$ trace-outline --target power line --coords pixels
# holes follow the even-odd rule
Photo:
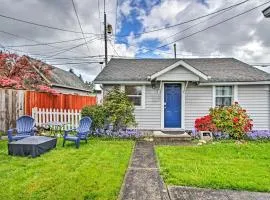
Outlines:
[[[208,18],[207,19],[194,24],[195,25],[192,25],[182,30],[175,33],[176,34],[170,35],[171,36],[164,38],[166,39],[161,40],[160,42],[167,40],[167,39],[179,34],[191,29],[203,23],[207,22],[207,21],[216,17],[223,14],[224,13],[229,11],[234,8],[236,7],[232,7],[228,9],[223,11],[223,12],[218,13],[215,15]]]
[[[116,50],[111,41],[110,42],[111,46],[113,50],[116,54],[118,56],[119,56],[118,52]]]
[[[116,0],[116,8],[115,19],[115,23],[114,30],[115,28],[114,33],[114,35],[116,35],[117,23],[117,21],[118,17],[117,19],[118,13],[118,7],[119,3],[118,0]],[[115,39],[114,40],[115,42]]]
[[[0,29],[0,33],[3,33],[17,38],[21,38],[29,41],[37,43],[39,45],[45,45],[51,47],[55,49],[59,49],[60,48],[47,43],[46,45],[46,43],[42,43],[40,42],[27,37],[16,34],[15,34],[1,30]],[[15,49],[15,50],[11,48],[8,46],[5,47],[11,49],[12,49],[12,50],[20,52],[25,52],[20,50]],[[47,52],[50,53],[55,53],[55,51],[53,52]],[[30,53],[33,55],[34,55],[34,53]],[[35,54],[38,55],[42,55],[40,54]]]
[[[203,15],[199,17],[198,17],[185,21],[172,25],[168,26],[160,27],[162,28],[153,29],[148,31],[144,31],[139,33],[135,33],[134,36],[138,36],[143,34],[155,32],[160,31],[162,30],[171,28],[185,24],[201,19],[215,14],[231,8],[238,6],[247,2],[251,0],[246,0],[239,3],[235,4],[234,4],[228,7],[221,9],[218,10],[211,13],[205,14],[207,15]],[[115,37],[126,37],[130,35],[128,35],[115,35]]]
[[[99,14],[98,12],[99,16],[99,23],[100,35],[102,35],[101,22],[102,24],[101,20],[100,9],[100,4],[99,0],[97,0],[98,4],[98,10]],[[102,40],[100,40],[100,46],[102,46]],[[101,47],[99,50],[99,53],[101,53]]]
[[[42,24],[41,24],[34,22],[24,20],[13,17],[8,16],[1,14],[0,13],[0,17],[12,20],[17,21],[24,23],[25,23],[37,26],[50,29],[61,31],[74,33],[81,34],[81,32],[72,30],[70,30],[62,28],[55,27]],[[100,34],[94,33],[84,33],[87,34],[98,35]]]
[[[84,41],[83,43],[81,43],[77,45],[70,48],[64,49],[52,55],[46,57],[46,58],[50,58],[63,53],[70,51],[74,49],[82,46],[86,44]],[[94,38],[92,39],[87,41],[87,43],[90,42],[92,42],[99,39],[100,38]]]
[[[80,64],[90,64],[99,63],[103,63],[103,61],[89,61],[85,62],[74,62],[60,63],[54,63],[49,65],[70,65],[77,64],[75,65]]]
[[[84,38],[79,38],[75,39],[65,40],[60,41],[50,42],[45,43],[31,44],[27,44],[13,45],[9,45],[6,47],[26,47],[30,46],[28,47],[35,46],[39,46],[53,44],[67,43],[70,42],[83,40]],[[86,37],[86,38],[90,38],[91,37]]]
[[[161,46],[157,47],[153,49],[146,49],[149,50],[143,53],[146,53],[150,51],[153,51],[167,46],[179,41],[193,36],[197,34],[202,32],[219,25],[226,22],[243,15],[256,9],[260,7],[265,5],[266,4],[270,3],[270,1],[268,1],[264,3],[250,9],[238,14],[228,18],[219,22],[209,26],[205,28],[188,35],[173,41],[173,42],[168,43]]]
[[[215,14],[217,15],[211,16],[205,20],[199,22],[180,31],[177,32],[172,35],[161,40],[160,42],[167,40],[167,39],[179,34],[191,29],[207,21],[220,15],[234,8],[235,7],[231,7],[227,9],[222,12]],[[143,50],[141,49],[150,50],[145,47],[144,47],[139,50]],[[130,44],[126,43],[122,41],[119,41],[127,45],[128,45]],[[130,45],[131,46],[138,47],[134,45]],[[166,54],[170,54],[172,53],[168,53]]]
[[[55,60],[80,60],[87,59],[98,58],[102,58],[105,56],[103,55],[90,55],[92,56],[87,56],[73,57],[59,57],[51,58],[51,59]],[[50,60],[50,57],[49,59],[47,60]]]
[[[90,50],[88,44],[87,44],[84,32],[82,28],[82,26],[78,15],[74,1],[75,0],[71,0],[72,2],[73,7],[77,20],[82,34],[87,48],[90,54]]]

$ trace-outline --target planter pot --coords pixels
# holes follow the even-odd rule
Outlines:
[[[213,140],[213,136],[212,132],[208,131],[199,131],[200,139],[203,140],[208,141]]]

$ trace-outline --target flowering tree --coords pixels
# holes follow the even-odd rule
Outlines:
[[[53,94],[57,94],[57,91],[51,89],[45,79],[49,79],[51,75],[51,67],[41,62],[42,61],[33,60],[26,56],[19,56],[15,54],[6,53],[0,52],[0,87],[6,87],[18,89],[26,89],[35,90],[52,93]]]

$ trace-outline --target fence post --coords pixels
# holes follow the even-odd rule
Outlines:
[[[67,115],[68,119],[67,124],[68,122],[68,128],[70,129],[71,128],[70,119],[70,110],[68,108],[68,112]]]
[[[78,113],[76,108],[75,111],[74,115],[75,119],[75,125],[78,126]]]
[[[72,128],[75,128],[74,123],[74,113],[75,115],[73,108],[71,111],[71,120]]]
[[[38,126],[37,113],[37,108],[35,107],[33,108],[32,109],[32,116],[35,120],[36,122],[36,126]]]
[[[49,121],[52,122],[52,108],[50,108],[49,111]]]
[[[38,115],[37,119],[39,127],[40,125],[41,127],[41,109],[39,108],[37,108]]]

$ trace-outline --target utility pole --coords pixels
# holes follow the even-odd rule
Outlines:
[[[174,57],[176,60],[176,44],[174,44]]]
[[[105,49],[105,65],[106,67],[108,62],[107,47],[107,29],[106,14],[105,9],[104,10],[104,35]],[[105,7],[105,3],[104,6]]]

